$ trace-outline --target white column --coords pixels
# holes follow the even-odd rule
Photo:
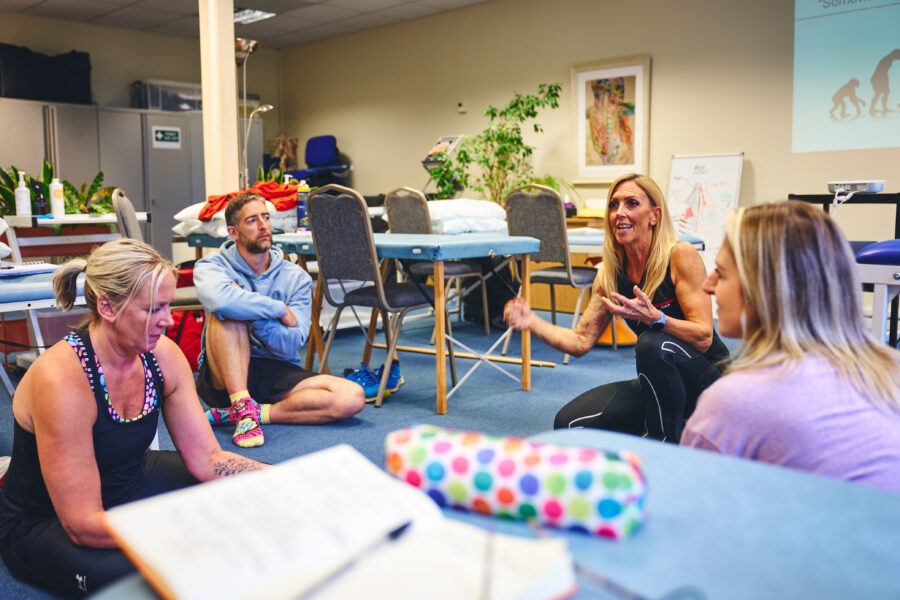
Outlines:
[[[234,44],[233,0],[198,0],[199,14],[203,124],[203,139],[206,195],[217,195],[239,190],[239,163],[237,117],[237,92]]]

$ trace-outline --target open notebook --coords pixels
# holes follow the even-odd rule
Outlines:
[[[15,277],[39,273],[46,273],[51,272],[57,269],[57,265],[40,261],[28,261],[22,262],[0,261],[0,278],[5,277]]]
[[[304,598],[323,600],[350,598],[531,600],[568,597],[577,591],[572,560],[563,539],[528,539],[496,533],[446,518],[429,497],[417,489],[392,478],[348,445],[338,445],[264,470],[228,478],[117,507],[106,513],[106,528],[158,592],[166,598],[271,599]],[[391,532],[403,531],[393,540]]]

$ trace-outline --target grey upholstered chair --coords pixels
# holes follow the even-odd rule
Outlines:
[[[336,308],[323,354],[320,358],[320,372],[327,364],[328,356],[342,310],[349,306],[359,306],[378,309],[393,314],[393,318],[384,323],[387,351],[382,377],[375,403],[376,408],[381,405],[403,318],[409,310],[433,305],[433,286],[418,286],[414,283],[387,283],[382,281],[367,205],[362,196],[354,190],[333,183],[313,191],[307,199],[307,209],[318,263],[320,283],[326,300]],[[336,280],[342,282],[370,282],[370,284],[349,291],[339,300],[333,297],[327,282]]]
[[[549,187],[535,184],[527,184],[516,188],[509,193],[506,200],[508,228],[510,236],[529,236],[539,239],[541,243],[539,252],[530,256],[532,260],[539,261],[560,262],[562,266],[536,270],[530,273],[530,283],[549,283],[551,306],[551,321],[556,324],[555,285],[568,285],[580,290],[572,320],[571,327],[574,331],[580,316],[584,295],[591,287],[596,275],[596,269],[592,267],[572,267],[569,253],[564,203],[557,191]],[[564,356],[564,364],[568,364],[569,354]]]
[[[116,218],[118,232],[124,237],[144,242],[143,237],[133,204],[121,188],[116,188],[112,195],[112,204]],[[204,310],[194,286],[176,288],[176,294],[175,298],[170,306],[172,310]]]
[[[388,193],[385,198],[385,206],[391,233],[429,234],[433,233],[427,201],[423,193],[413,188],[401,187]],[[485,280],[480,263],[469,261],[459,260],[457,261],[446,261],[444,265],[445,281],[445,289],[451,290],[456,283],[457,313],[462,317],[462,296],[461,281],[468,278],[478,278],[481,289],[485,335],[490,335],[490,318],[488,307]],[[424,280],[433,274],[433,263],[429,261],[420,261],[412,264],[409,269],[412,274]]]

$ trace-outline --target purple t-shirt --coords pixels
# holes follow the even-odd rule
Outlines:
[[[826,359],[807,355],[794,371],[780,366],[737,372],[724,376],[706,390],[698,399],[697,408],[687,423],[681,439],[682,445],[702,448],[864,484],[900,493],[900,412],[887,413],[875,407],[836,372]]]

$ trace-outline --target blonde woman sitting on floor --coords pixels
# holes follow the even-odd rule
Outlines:
[[[870,337],[862,322],[861,291],[853,253],[836,224],[820,209],[801,202],[782,202],[738,210],[729,217],[726,239],[703,289],[717,297],[721,335],[742,339],[740,351],[726,374],[700,396],[696,410],[685,427],[681,445],[699,447],[900,492],[900,353]]]

